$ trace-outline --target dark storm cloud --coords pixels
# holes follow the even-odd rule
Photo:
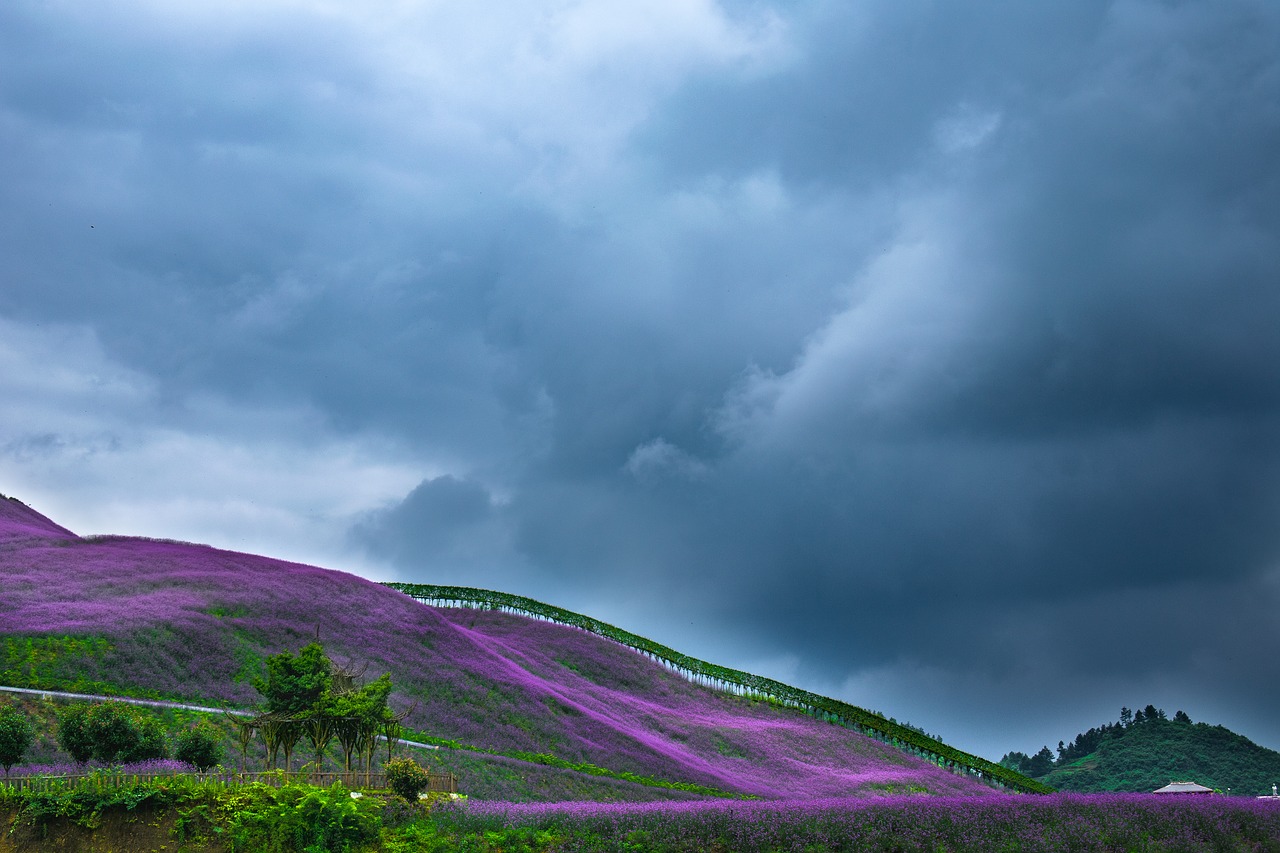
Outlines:
[[[1041,720],[1017,731],[1049,743],[1127,703],[1214,708],[1275,746],[1273,668],[1249,639],[1275,633],[1280,504],[1280,62],[1280,12],[1264,1],[1168,2],[1009,4],[664,4],[661,29],[622,7],[565,4],[493,15],[420,9],[386,21],[301,3],[233,13],[49,13],[25,3],[0,11],[1,246],[14,286],[0,289],[0,321],[88,325],[107,360],[154,384],[155,411],[181,410],[191,395],[213,395],[234,410],[293,404],[314,413],[313,429],[390,459],[419,486],[344,506],[353,542],[406,579],[475,583],[594,608],[628,627],[734,665],[760,665],[914,721],[988,754],[1040,744],[1004,742],[993,709]],[[275,422],[237,415],[219,429],[290,440]]]
[[[686,86],[673,100],[673,110],[657,117],[641,138],[653,146],[669,169],[684,174],[778,168],[790,181],[827,187],[835,183],[864,190],[900,178],[930,155],[936,122],[964,102],[1030,105],[1060,89],[1088,58],[1081,51],[1102,27],[1109,3],[1080,3],[996,8],[994,4],[809,4],[796,22],[802,52],[784,73],[746,81],[734,75],[709,75]]]
[[[402,550],[393,556],[408,564],[428,565],[444,571],[460,568],[471,570],[501,557],[500,544],[493,541],[496,510],[486,489],[479,484],[446,475],[422,482],[395,508],[377,515],[354,529],[353,534],[373,549],[384,548],[389,544]]]

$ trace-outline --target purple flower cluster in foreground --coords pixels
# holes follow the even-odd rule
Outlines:
[[[768,851],[841,850],[1056,851],[1275,850],[1280,843],[1280,803],[1242,798],[1165,798],[1149,795],[1099,795],[1059,794],[1050,796],[964,797],[902,797],[742,803],[722,802],[618,804],[582,803],[542,804],[464,803],[438,808],[436,820],[453,832],[470,833],[516,827],[563,831],[572,838],[564,849],[632,849]]]
[[[664,780],[688,782],[769,798],[801,798],[883,794],[924,788],[935,794],[993,794],[991,789],[843,728],[699,687],[625,647],[575,629],[499,612],[436,609],[353,575],[191,544],[113,537],[78,539],[52,524],[40,539],[39,516],[31,512],[6,523],[6,501],[0,501],[0,671],[18,686],[61,687],[119,685],[150,688],[163,696],[246,707],[258,701],[248,679],[260,672],[262,657],[285,649],[296,650],[319,634],[330,656],[367,666],[369,677],[390,671],[398,690],[391,703],[404,709],[418,703],[406,724],[419,731],[490,749],[539,753]]]

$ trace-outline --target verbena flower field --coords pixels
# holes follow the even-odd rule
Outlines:
[[[147,761],[108,766],[95,762],[89,762],[85,764],[66,763],[54,764],[23,764],[15,766],[11,772],[11,777],[38,776],[71,776],[97,772],[109,772],[126,776],[133,775],[155,775],[189,773],[197,772],[194,765],[173,759],[157,759]]]
[[[642,804],[528,804],[468,803],[442,807],[436,821],[459,838],[524,828],[556,839],[558,850],[736,851],[740,853],[759,851],[856,851],[867,850],[1079,853],[1085,851],[1269,851],[1280,849],[1280,803],[1244,798],[1163,799],[1152,795],[1086,795],[1058,794],[985,797],[889,797],[883,799]]]
[[[370,676],[390,671],[398,690],[392,704],[414,710],[406,723],[419,732],[485,750],[546,755],[575,766],[598,765],[615,773],[603,778],[476,752],[441,750],[440,759],[459,771],[469,800],[437,807],[429,820],[395,826],[390,850],[458,850],[505,849],[576,851],[776,851],[933,850],[962,851],[1280,851],[1280,802],[1240,798],[1164,799],[1149,795],[1011,795],[927,763],[860,734],[784,708],[718,693],[687,681],[630,649],[580,630],[500,612],[428,607],[390,589],[343,573],[189,544],[121,537],[80,538],[17,502],[0,497],[0,684],[250,706],[258,697],[249,683],[267,655],[320,638],[333,657],[367,667]],[[152,762],[125,772],[182,773],[189,768],[176,762]],[[20,765],[14,773],[61,774],[82,768]],[[628,802],[543,802],[567,793]],[[645,779],[687,784],[685,789],[650,785]]]
[[[0,509],[0,684],[108,693],[122,691],[245,707],[257,700],[248,680],[259,672],[263,657],[284,649],[295,650],[319,634],[331,656],[367,666],[370,676],[389,671],[398,689],[391,704],[402,709],[416,705],[406,725],[426,734],[498,751],[550,754],[566,761],[768,799],[840,797],[913,790],[942,795],[999,796],[992,789],[845,729],[789,710],[726,695],[692,684],[629,649],[582,631],[500,612],[431,608],[372,582],[343,573],[189,544],[121,537],[80,538],[7,498]]]

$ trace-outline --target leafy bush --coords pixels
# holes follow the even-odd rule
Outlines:
[[[288,853],[293,850],[320,853],[352,851],[378,838],[381,826],[380,804],[371,798],[353,799],[347,789],[339,783],[327,789],[292,785],[277,789],[254,785],[246,801],[237,803],[226,831],[231,853]]]
[[[86,722],[89,706],[83,703],[78,703],[67,707],[59,713],[57,738],[60,745],[71,757],[73,761],[79,764],[87,763],[94,755],[94,742],[87,729]]]
[[[131,750],[121,754],[117,760],[128,762],[142,762],[166,759],[169,752],[166,731],[162,723],[156,717],[146,714],[134,713],[133,720],[138,740]]]
[[[429,787],[429,775],[427,771],[410,758],[399,758],[385,763],[384,768],[389,786],[393,792],[410,802],[416,802],[419,795]]]
[[[34,733],[31,725],[25,715],[11,705],[7,704],[0,708],[0,766],[3,766],[6,777],[14,764],[21,763],[34,738]]]
[[[220,734],[207,722],[201,721],[180,732],[175,739],[175,758],[193,765],[203,772],[221,763],[223,751]]]
[[[163,726],[154,717],[141,714],[127,704],[116,702],[106,702],[90,706],[80,703],[68,707],[59,716],[58,740],[61,745],[77,763],[85,763],[92,759],[106,764],[136,762],[166,758],[168,750]]]

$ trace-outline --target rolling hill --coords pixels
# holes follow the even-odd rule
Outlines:
[[[480,750],[439,756],[456,766],[473,793],[509,791],[485,778],[504,776],[501,765],[532,754],[551,756],[563,767],[593,765],[613,772],[750,796],[784,799],[878,794],[889,790],[982,795],[995,792],[971,773],[954,773],[884,742],[769,701],[728,693],[695,683],[629,647],[574,627],[498,610],[429,606],[395,590],[349,574],[193,544],[116,536],[80,538],[11,497],[0,502],[0,685],[177,699],[249,708],[258,698],[250,683],[266,656],[320,638],[333,658],[368,667],[370,675],[390,672],[396,685],[393,706],[413,709],[405,724],[416,732]],[[548,781],[523,787],[521,798],[557,798],[575,787]],[[619,783],[606,792],[612,799],[641,798],[635,787]],[[504,775],[545,776],[555,769],[524,766]]]
[[[1222,726],[1193,721],[1181,712],[1173,719],[1167,719],[1163,711],[1148,705],[1151,715],[1139,711],[1136,720],[1105,724],[1078,735],[1055,761],[1046,746],[1036,757],[1010,752],[1002,760],[1056,788],[1076,792],[1149,792],[1174,781],[1193,781],[1210,788],[1239,795],[1269,795],[1280,778],[1280,753],[1262,746]]]

